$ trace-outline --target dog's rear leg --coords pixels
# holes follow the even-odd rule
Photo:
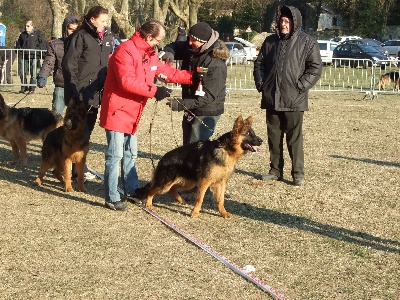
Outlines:
[[[43,160],[41,166],[38,177],[37,177],[35,181],[40,187],[42,183],[42,181],[47,171],[51,166],[51,163],[45,160]]]
[[[199,215],[204,198],[205,193],[208,187],[208,185],[204,185],[199,184],[197,188],[196,198],[195,202],[194,207],[192,210],[191,215],[192,218],[197,218]]]
[[[73,192],[71,177],[71,163],[72,163],[70,158],[65,158],[63,168],[64,179],[65,189],[66,192]]]
[[[212,190],[216,199],[216,202],[218,210],[223,218],[231,218],[232,216],[232,214],[226,211],[224,205],[224,196],[226,188],[226,183],[221,183],[212,186]]]
[[[185,200],[181,197],[177,191],[178,190],[174,187],[173,186],[170,190],[170,192],[176,199],[180,204],[184,205],[186,204]]]

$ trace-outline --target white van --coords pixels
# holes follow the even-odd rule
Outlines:
[[[332,63],[332,59],[333,51],[339,43],[333,41],[327,40],[318,40],[318,43],[320,50],[321,57],[324,64],[330,64]]]

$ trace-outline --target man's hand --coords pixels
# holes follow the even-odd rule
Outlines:
[[[170,93],[172,92],[172,89],[170,89],[164,86],[159,86],[161,87],[157,87],[157,90],[154,97],[155,97],[157,101],[160,101],[167,97],[170,97]]]
[[[163,56],[161,57],[162,61],[166,62],[167,63],[172,64],[174,61],[174,54],[173,54],[170,52],[165,52]]]
[[[175,99],[170,99],[166,104],[171,107],[172,111],[183,111],[184,109],[183,105],[179,103],[181,103],[184,101],[181,99],[177,99],[173,98]]]
[[[41,88],[45,87],[47,80],[47,78],[42,76],[38,76],[37,81],[37,85],[40,89]]]

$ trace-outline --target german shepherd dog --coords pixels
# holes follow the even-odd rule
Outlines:
[[[2,95],[0,93],[0,136],[11,143],[13,155],[12,165],[16,163],[21,154],[23,166],[27,164],[27,143],[32,140],[44,140],[48,133],[54,129],[62,125],[62,116],[46,108],[32,108],[28,107],[22,108],[17,108],[11,107],[6,104]]]
[[[84,183],[84,168],[89,147],[89,138],[90,134],[86,124],[87,111],[84,103],[76,104],[72,98],[68,104],[64,119],[64,125],[50,132],[44,141],[42,151],[42,161],[41,168],[35,181],[40,187],[44,176],[48,169],[54,166],[53,173],[57,179],[65,183],[65,192],[73,192],[71,177],[71,169],[72,163],[75,163],[76,169],[78,176],[78,189],[82,192],[87,192]]]
[[[380,90],[385,90],[386,86],[389,86],[393,81],[394,85],[394,90],[397,91],[399,90],[399,80],[400,76],[399,72],[393,71],[383,75],[380,77],[380,81],[376,84],[375,88],[378,88],[378,86]]]
[[[216,200],[217,207],[222,217],[229,218],[233,216],[225,210],[224,203],[224,196],[228,179],[234,171],[235,165],[239,158],[249,151],[254,152],[258,152],[258,148],[263,142],[261,138],[256,135],[252,128],[252,116],[244,120],[240,115],[234,123],[233,130],[224,134],[216,140],[210,140],[203,142],[197,142],[181,146],[172,150],[164,155],[159,162],[154,172],[152,180],[143,187],[136,190],[136,197],[139,199],[146,199],[146,207],[152,210],[152,200],[155,195],[163,194],[170,191],[180,204],[185,204],[184,199],[178,194],[177,190],[189,190],[197,186],[197,192],[194,207],[191,213],[192,218],[198,217],[206,190],[210,187]]]

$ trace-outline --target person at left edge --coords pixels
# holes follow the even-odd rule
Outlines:
[[[104,94],[100,116],[100,126],[106,130],[107,148],[105,159],[105,206],[114,210],[127,210],[126,202],[121,200],[121,196],[118,191],[119,165],[122,161],[122,170],[121,174],[124,192],[123,196],[129,199],[130,196],[134,197],[135,191],[138,187],[138,177],[136,169],[137,149],[137,129],[144,109],[148,99],[154,97],[159,101],[169,96],[172,91],[164,86],[154,86],[154,78],[161,74],[168,82],[188,84],[192,84],[192,72],[175,69],[169,64],[163,64],[158,57],[155,50],[165,36],[165,28],[159,21],[151,20],[142,24],[129,40],[120,44],[110,59],[108,72],[104,90]]]

